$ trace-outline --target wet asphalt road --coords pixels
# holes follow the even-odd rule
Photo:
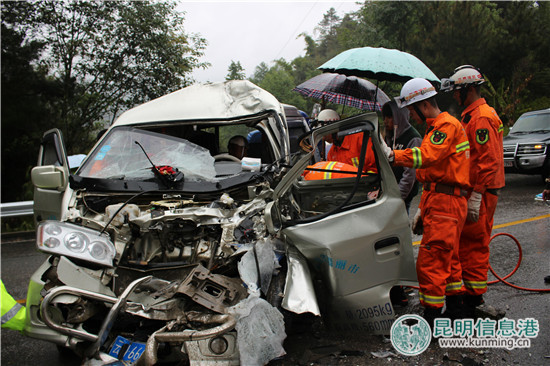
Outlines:
[[[289,343],[284,345],[289,355],[284,359],[273,363],[280,365],[310,364],[315,365],[384,365],[390,363],[408,365],[457,365],[460,360],[464,364],[505,365],[550,365],[550,293],[538,293],[519,290],[499,283],[491,286],[485,297],[486,303],[506,311],[506,318],[515,319],[534,318],[538,320],[540,328],[538,337],[532,339],[530,348],[507,351],[503,349],[465,349],[451,350],[432,345],[423,355],[412,357],[401,356],[392,348],[391,343],[378,336],[352,337],[322,332],[313,336],[306,334],[289,337]],[[507,185],[501,195],[496,212],[493,233],[509,233],[520,241],[523,254],[521,266],[509,280],[513,285],[531,288],[550,288],[542,279],[550,273],[550,206],[545,203],[535,201],[534,196],[542,191],[543,185],[539,176],[506,175]],[[1,365],[65,366],[80,364],[75,358],[60,356],[53,344],[24,337],[17,332],[1,329]],[[1,276],[9,292],[17,299],[25,299],[28,281],[32,273],[47,256],[36,251],[33,241],[7,242],[4,237],[1,246]],[[515,267],[518,259],[518,250],[514,241],[507,237],[498,237],[491,244],[491,265],[502,277]],[[416,311],[414,291],[411,295],[411,312]],[[314,347],[326,350],[319,355],[311,352]],[[417,199],[411,207],[411,218],[414,214]],[[413,241],[418,241],[420,237],[414,237]],[[376,353],[379,357],[373,356],[372,352]]]

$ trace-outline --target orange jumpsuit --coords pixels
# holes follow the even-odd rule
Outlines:
[[[357,173],[357,168],[351,165],[339,162],[333,161],[322,161],[312,165],[308,166],[303,174],[305,180],[312,180],[331,179],[356,177],[356,174],[339,173],[338,171],[341,171]],[[323,171],[307,170],[307,168],[323,169],[331,171]]]
[[[416,168],[416,176],[418,181],[424,184],[424,189],[419,207],[424,227],[424,231],[417,259],[417,274],[420,288],[419,295],[421,304],[426,307],[442,308],[445,301],[445,295],[455,294],[463,289],[460,279],[460,264],[458,260],[458,246],[460,235],[467,215],[467,203],[465,190],[469,188],[469,142],[463,127],[458,120],[446,112],[442,112],[435,118],[427,118],[428,129],[420,147],[403,150],[394,150],[395,165]]]
[[[338,161],[343,163],[352,165],[357,168],[359,165],[359,157],[361,149],[363,137],[363,133],[358,133],[346,136],[340,146],[333,144],[327,155],[327,160],[332,161]],[[378,172],[371,138],[369,138],[367,147],[363,172],[376,174]]]
[[[489,244],[493,222],[493,217],[498,199],[497,190],[505,186],[503,151],[503,125],[495,110],[486,103],[485,99],[481,98],[468,106],[462,113],[462,122],[470,142],[471,153],[470,170],[470,181],[473,191],[483,194],[478,222],[466,222],[460,238],[459,253],[463,279],[467,295],[481,295],[487,291],[487,276],[489,257]]]

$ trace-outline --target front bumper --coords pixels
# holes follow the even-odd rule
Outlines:
[[[525,156],[517,156],[513,158],[504,158],[504,165],[505,169],[519,172],[532,173],[538,173],[542,168],[546,159],[546,155],[529,155]]]
[[[31,277],[27,298],[28,318],[23,332],[27,336],[43,340],[71,349],[78,354],[87,358],[99,356],[119,313],[126,311],[128,299],[133,292],[143,283],[150,280],[152,276],[142,277],[131,282],[120,296],[112,296],[93,291],[77,288],[73,286],[58,286],[48,291],[43,298],[45,284],[42,280],[45,274],[51,267],[51,263],[46,260]],[[141,364],[152,365],[157,362],[157,349],[160,342],[181,343],[181,353],[187,353],[191,364],[198,365],[207,361],[223,361],[227,365],[239,365],[239,356],[234,328],[237,320],[231,315],[225,314],[208,314],[192,312],[185,312],[184,317],[189,321],[206,325],[208,329],[200,330],[171,331],[171,326],[176,325],[175,321],[170,322],[164,327],[152,334],[148,339],[146,349],[140,360]],[[80,326],[75,327],[71,324],[65,323],[64,318],[53,304],[59,301],[70,301],[71,298],[84,298],[102,302],[107,306],[109,310],[102,323],[97,334],[90,333]],[[212,346],[213,342],[223,343],[225,348]]]

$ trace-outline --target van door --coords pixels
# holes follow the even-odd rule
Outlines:
[[[313,151],[295,164],[275,189],[276,215],[276,224],[269,227],[276,227],[287,243],[297,248],[306,259],[316,278],[324,287],[323,294],[318,294],[327,324],[340,331],[362,331],[388,335],[395,316],[389,297],[389,290],[396,285],[416,285],[416,275],[411,232],[404,203],[400,196],[397,182],[381,146],[377,132],[378,120],[376,114],[372,113],[337,122],[315,131],[309,146],[315,148],[325,135],[330,134],[334,136],[348,136],[358,132],[363,134],[363,146],[370,138],[376,159],[377,172],[366,174],[358,179],[356,172],[351,178],[307,180],[302,177],[313,155]],[[326,177],[332,176],[327,172]]]
[[[65,147],[60,129],[53,129],[46,132],[43,136],[40,148],[37,166],[32,169],[31,173],[31,177],[34,187],[34,206],[33,204],[35,222],[39,222],[45,220],[61,220],[62,214],[64,210],[62,208],[63,198],[68,187],[69,171],[69,166]]]

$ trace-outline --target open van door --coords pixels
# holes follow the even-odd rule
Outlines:
[[[336,122],[313,131],[308,147],[314,150],[326,135],[348,136],[357,133],[363,134],[363,146],[371,139],[376,161],[377,173],[353,173],[349,178],[310,180],[302,179],[304,171],[311,168],[306,166],[311,163],[314,151],[306,155],[291,168],[274,191],[275,201],[268,206],[266,217],[267,228],[271,233],[282,235],[288,244],[295,247],[306,259],[315,276],[324,287],[324,293],[317,296],[323,299],[327,324],[340,331],[363,331],[388,335],[395,316],[388,292],[395,285],[417,285],[411,233],[406,210],[390,165],[382,149],[377,129],[378,123],[376,114],[371,113]]]
[[[37,166],[32,169],[31,173],[31,177],[34,188],[34,206],[33,206],[35,222],[39,222],[45,220],[60,220],[62,213],[62,206],[63,198],[68,186],[69,172],[69,166],[65,147],[60,129],[53,129],[46,132],[43,136],[40,148]]]

